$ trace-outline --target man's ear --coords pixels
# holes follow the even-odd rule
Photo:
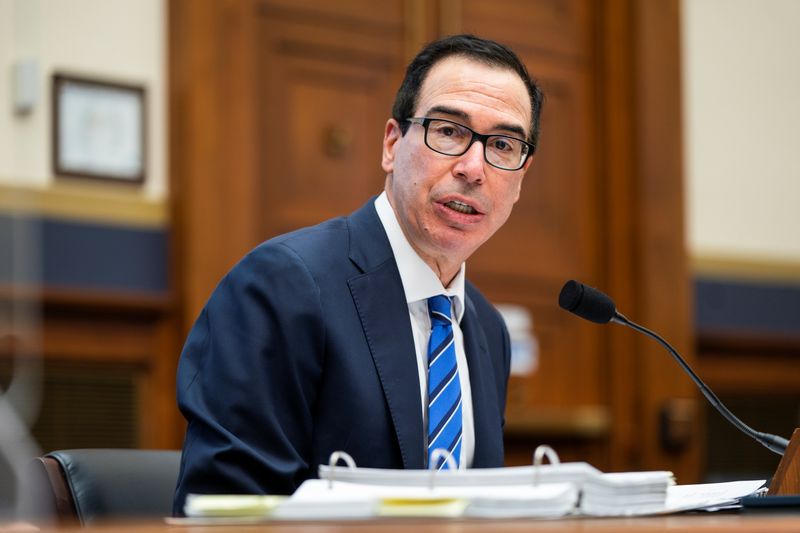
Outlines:
[[[393,118],[387,121],[386,123],[383,142],[382,159],[382,169],[388,174],[392,172],[395,158],[396,144],[402,136],[402,132],[399,123]]]
[[[522,168],[523,173],[526,174],[533,161],[534,157],[533,155],[530,155],[527,159],[525,163]]]
[[[521,170],[522,174],[522,179],[519,180],[518,186],[514,202],[515,203],[518,201],[521,193],[521,189],[524,178],[532,163],[533,157],[529,156]]]

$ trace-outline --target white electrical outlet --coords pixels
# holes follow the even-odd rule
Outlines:
[[[17,114],[26,114],[33,111],[38,101],[39,86],[38,65],[34,59],[25,59],[17,62],[14,66],[14,109]]]

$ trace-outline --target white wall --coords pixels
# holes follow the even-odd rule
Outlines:
[[[147,178],[141,194],[149,200],[161,200],[167,195],[166,162],[166,16],[164,0],[0,0],[0,183],[44,188],[53,183],[51,163],[51,76],[55,71],[140,85],[146,87],[148,115],[147,147],[148,153]],[[33,58],[39,66],[38,104],[31,114],[15,115],[12,107],[11,78],[13,63],[24,58]]]
[[[683,27],[684,111],[688,227],[690,252],[693,256],[750,261],[800,261],[800,0],[682,0]]]

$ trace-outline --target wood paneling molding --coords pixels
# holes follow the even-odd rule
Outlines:
[[[628,317],[663,334],[689,361],[693,361],[691,298],[683,224],[679,22],[677,0],[611,0],[597,11],[597,52],[601,78],[599,95],[599,160],[604,178],[605,212],[601,215],[608,225],[602,246],[606,251],[607,291],[614,297],[618,308]],[[686,398],[696,401],[697,391],[668,354],[656,343],[629,330],[612,326],[609,339],[610,362],[608,380],[615,426],[610,453],[611,468],[665,468],[673,470],[682,484],[697,479],[703,447],[698,418],[692,421],[691,439],[678,451],[666,451],[662,446],[660,415],[675,399]]]

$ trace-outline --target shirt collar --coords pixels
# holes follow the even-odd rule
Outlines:
[[[455,315],[460,323],[464,310],[465,263],[461,264],[459,271],[448,287],[444,287],[434,272],[419,256],[409,243],[401,228],[394,211],[384,190],[376,199],[374,203],[377,213],[389,240],[396,261],[406,297],[407,304],[427,299],[435,295],[444,294],[452,299],[455,306]]]

